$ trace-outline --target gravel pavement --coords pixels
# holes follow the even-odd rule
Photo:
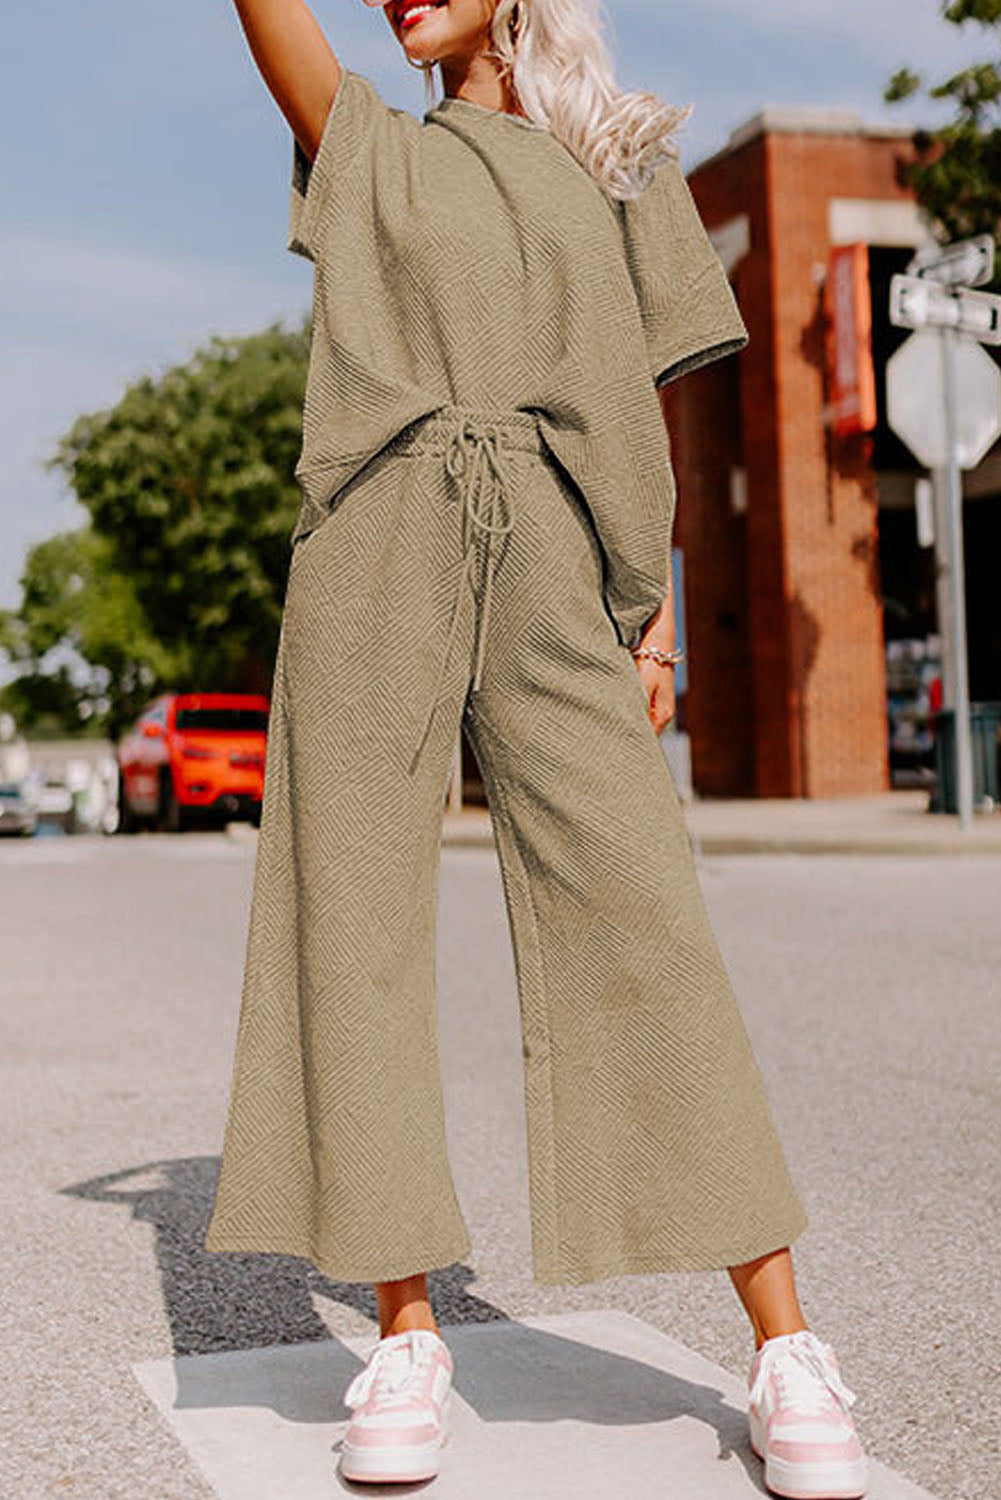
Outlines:
[[[0,1229],[7,1252],[0,1324],[6,1375],[0,1387],[0,1494],[26,1500],[65,1495],[91,1500],[209,1500],[210,1492],[141,1393],[130,1366],[153,1358],[373,1331],[374,1303],[369,1288],[328,1282],[302,1261],[270,1256],[205,1256],[200,1247],[222,1138],[255,849],[250,841],[209,833],[112,839],[49,837],[0,845],[0,933],[4,1000],[0,1016]],[[854,1415],[869,1452],[946,1500],[987,1500],[1001,1493],[1001,1287],[995,1247],[1001,1230],[1001,856],[781,855],[699,857],[700,876],[811,1223],[793,1249],[807,1321],[836,1347],[847,1383],[860,1394]],[[580,1288],[540,1288],[531,1280],[517,998],[499,875],[491,849],[448,846],[443,855],[439,918],[440,1029],[454,1175],[475,1244],[472,1262],[432,1274],[432,1295],[443,1324],[608,1306],[631,1312],[741,1375],[751,1353],[750,1331],[725,1272],[615,1278]]]

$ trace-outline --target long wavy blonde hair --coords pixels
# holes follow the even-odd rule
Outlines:
[[[521,106],[532,121],[545,127],[576,157],[612,198],[629,199],[639,196],[660,164],[678,155],[675,133],[692,109],[671,106],[649,91],[622,91],[616,86],[604,32],[604,14],[600,0],[498,0],[492,23],[492,55],[499,62],[501,77],[509,77]],[[433,65],[424,66],[428,103],[434,103]]]

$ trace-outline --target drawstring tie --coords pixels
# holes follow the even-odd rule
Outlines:
[[[463,595],[476,555],[476,533],[484,535],[484,577],[481,606],[477,627],[475,662],[472,689],[477,692],[481,680],[494,570],[493,538],[507,535],[514,525],[515,513],[509,485],[510,475],[501,445],[501,433],[497,424],[488,424],[479,432],[468,419],[463,419],[448,440],[445,461],[446,472],[459,483],[463,506],[464,555],[449,631],[427,717],[410,764],[411,773],[415,767],[432,724],[459,620]]]

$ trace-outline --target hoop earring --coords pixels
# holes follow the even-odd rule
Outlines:
[[[430,62],[415,62],[406,54],[404,54],[406,62],[412,67],[421,71],[427,74],[434,67],[434,63]]]

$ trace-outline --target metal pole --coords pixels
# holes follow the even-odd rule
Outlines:
[[[958,454],[955,361],[956,332],[947,326],[940,329],[945,401],[946,447],[949,459],[946,471],[948,505],[953,661],[953,680],[955,695],[955,732],[958,820],[960,829],[967,831],[972,827],[973,780],[968,673],[962,511],[962,482]]]
[[[934,502],[934,537],[936,604],[936,621],[939,635],[941,658],[942,707],[955,711],[954,663],[955,659],[950,555],[949,488],[948,471],[944,468],[937,468],[932,471]]]

